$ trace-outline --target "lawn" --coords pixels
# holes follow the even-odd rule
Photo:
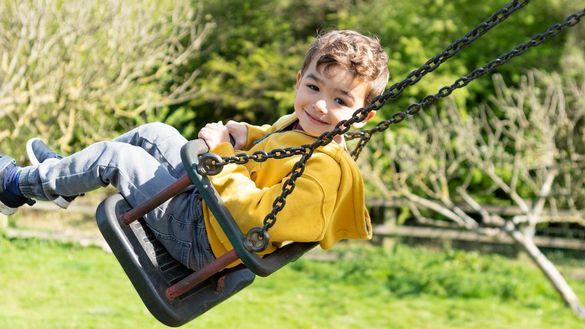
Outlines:
[[[449,250],[434,251],[399,245],[389,251],[376,247],[357,245],[343,245],[329,253],[338,257],[337,261],[302,260],[292,264],[268,278],[258,278],[252,286],[188,324],[184,328],[429,328],[437,329],[448,328],[585,328],[585,323],[572,315],[538,271],[526,261],[512,260],[497,256]],[[29,239],[10,239],[0,236],[0,328],[166,328],[148,313],[113,256],[96,248],[83,248],[75,245]],[[583,262],[578,260],[562,267],[580,298],[585,302],[585,279],[576,274],[582,272]]]

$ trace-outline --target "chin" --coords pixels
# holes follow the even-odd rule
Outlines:
[[[327,130],[317,130],[319,131],[313,130],[308,130],[310,131],[305,130],[305,132],[309,135],[313,137],[319,137],[322,133],[326,131]]]

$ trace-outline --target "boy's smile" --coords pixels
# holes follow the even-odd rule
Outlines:
[[[304,73],[298,72],[296,86],[296,94],[294,106],[301,127],[308,134],[316,137],[327,131],[333,130],[338,122],[349,119],[356,110],[364,106],[365,99],[370,87],[370,83],[359,79],[355,79],[353,74],[339,65],[332,65],[325,69],[317,70],[313,61]],[[338,143],[343,144],[343,137],[338,135],[333,139]]]

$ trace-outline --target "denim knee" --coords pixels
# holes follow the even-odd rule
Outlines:
[[[142,125],[138,127],[140,136],[144,138],[148,136],[147,140],[148,139],[152,141],[159,138],[163,136],[181,135],[177,129],[172,126],[165,123],[159,122],[153,122]]]

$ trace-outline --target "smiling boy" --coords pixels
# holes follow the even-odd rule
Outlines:
[[[294,113],[282,117],[272,125],[257,126],[233,121],[207,124],[199,133],[199,138],[204,139],[213,153],[222,156],[234,156],[236,151],[249,153],[310,144],[324,132],[332,130],[339,121],[349,119],[356,110],[363,107],[382,92],[388,80],[387,56],[377,40],[352,31],[332,31],[318,37],[308,51],[302,68],[297,74]],[[187,141],[175,128],[161,123],[151,123],[136,128],[111,141],[99,142],[67,157],[57,155],[38,139],[29,144],[28,153],[38,164],[21,168],[8,156],[0,155],[0,212],[11,215],[21,205],[34,203],[33,199],[54,201],[60,197],[69,198],[109,184],[114,185],[133,208],[185,174],[180,158],[180,149]],[[363,179],[355,163],[348,153],[343,136],[336,136],[332,142],[317,149],[307,163],[302,176],[297,179],[294,190],[270,231],[270,246],[262,253],[271,253],[285,241],[308,242],[317,241],[325,250],[341,239],[371,239],[371,224],[365,205]],[[233,248],[197,190],[191,189],[179,194],[144,216],[147,224],[173,257],[191,269],[197,270]],[[289,177],[298,157],[226,165],[218,175],[209,178],[243,232],[262,225],[263,219],[272,209],[275,198],[281,194],[284,183]],[[364,124],[375,115],[372,111],[360,125]],[[230,144],[230,134],[235,139],[235,145]]]
[[[213,152],[223,156],[232,156],[236,153],[228,142],[230,133],[236,140],[236,147],[251,153],[258,151],[311,144],[322,133],[333,130],[338,122],[349,119],[356,110],[363,107],[383,92],[389,78],[387,65],[388,57],[378,41],[355,32],[346,30],[329,32],[317,38],[308,51],[302,69],[297,73],[294,113],[280,118],[274,125],[259,127],[231,121],[224,126],[220,123],[210,124],[200,131],[199,137],[205,139]],[[327,249],[341,239],[371,239],[370,220],[364,202],[364,189],[362,176],[347,150],[343,136],[336,135],[333,142],[317,149],[306,165],[303,174],[296,182],[294,191],[287,199],[286,205],[279,215],[276,223],[270,230],[270,237],[273,244],[266,252],[271,252],[285,241],[307,242],[319,241],[322,248]],[[254,226],[261,226],[265,215],[270,212],[275,198],[280,195],[282,187],[298,157],[284,159],[270,159],[262,163],[249,163],[245,165],[227,165],[219,175],[212,177],[212,182],[244,233]],[[206,225],[214,254],[219,255],[231,249],[231,245],[210,212],[206,210]],[[372,112],[358,126],[362,126],[376,114]]]

